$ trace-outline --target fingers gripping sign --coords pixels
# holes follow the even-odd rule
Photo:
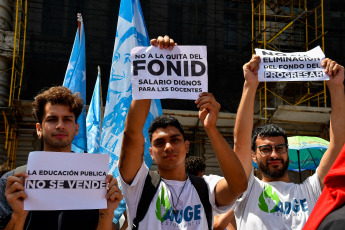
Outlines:
[[[215,99],[212,93],[211,93],[204,92],[199,95],[199,98],[194,102],[197,104],[197,108],[199,108],[199,116],[200,120],[205,128],[207,128],[216,127],[216,123],[218,116],[219,111],[221,106],[220,105]]]
[[[336,62],[328,58],[325,58],[321,63],[322,67],[326,68],[324,70],[324,72],[331,78],[325,83],[329,86],[327,87],[331,87],[334,85],[342,85],[344,81],[344,67]]]
[[[259,55],[257,55],[253,54],[251,60],[243,66],[243,70],[245,79],[246,82],[252,84],[259,84],[258,77],[259,63],[260,65],[261,60]]]
[[[28,214],[26,213],[28,212],[24,210],[24,201],[27,197],[27,195],[24,191],[24,186],[25,182],[24,181],[27,176],[28,176],[25,172],[21,172],[8,177],[6,186],[5,190],[5,194],[8,201],[14,213],[24,215]]]
[[[150,43],[151,43],[152,46],[159,47],[161,49],[165,49],[169,48],[171,50],[178,44],[174,42],[175,41],[168,36],[166,34],[164,37],[160,36],[156,39],[151,39]]]
[[[106,200],[107,198],[107,207],[106,211],[110,213],[113,213],[118,206],[120,202],[123,198],[123,195],[119,187],[118,188],[118,183],[116,179],[117,178],[113,178],[113,175],[109,174],[108,176],[107,174],[106,181],[108,185],[107,188]]]

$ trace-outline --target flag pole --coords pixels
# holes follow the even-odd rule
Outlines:
[[[97,67],[98,71],[99,80],[100,94],[100,98],[101,114],[101,118],[100,123],[101,121],[101,128],[103,124],[104,109],[103,102],[102,91],[101,76],[101,71],[100,66]]]

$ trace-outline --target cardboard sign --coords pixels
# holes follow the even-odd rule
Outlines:
[[[132,91],[134,99],[161,99],[165,98],[186,99],[196,100],[201,92],[208,92],[208,86],[207,50],[205,46],[175,46],[172,51],[166,49],[162,49],[152,46],[150,47],[137,47],[131,50],[132,74]]]
[[[28,196],[24,201],[24,210],[61,210],[84,209],[100,209],[107,208],[107,202],[105,198],[107,191],[107,184],[105,180],[108,171],[109,159],[109,155],[105,154],[72,153],[56,152],[40,152],[38,151],[29,153],[27,168],[27,172],[29,175],[25,180],[25,191]]]
[[[324,68],[321,65],[321,61],[326,57],[319,46],[307,52],[302,52],[286,53],[268,50],[260,49],[255,49],[257,55],[261,57],[260,67],[258,73],[259,81],[265,82],[274,81],[322,81],[329,80],[329,76],[323,72]]]

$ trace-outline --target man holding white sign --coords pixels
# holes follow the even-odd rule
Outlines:
[[[176,118],[169,116],[158,116],[152,123],[149,129],[151,147],[150,154],[157,164],[159,174],[150,172],[144,162],[143,157],[145,140],[142,132],[150,107],[150,100],[133,100],[127,115],[119,164],[121,183],[126,201],[129,229],[192,229],[196,230],[211,229],[213,223],[212,212],[226,212],[230,204],[236,200],[246,188],[247,181],[243,168],[236,155],[216,127],[216,123],[220,107],[211,93],[202,92],[195,102],[199,111],[199,118],[205,129],[220,165],[224,178],[215,175],[205,176],[201,178],[191,175],[187,175],[185,169],[185,159],[189,149],[189,143],[185,138],[183,128]],[[151,45],[157,45],[172,49],[175,45],[174,41],[167,36],[152,40]],[[149,189],[152,193],[146,194]],[[144,213],[140,211],[147,209]]]
[[[41,189],[44,181],[38,183],[32,182],[24,183],[24,179],[29,175],[22,169],[13,171],[14,175],[8,176],[7,183],[5,191],[0,191],[2,198],[4,192],[12,210],[7,210],[9,223],[0,222],[7,227],[4,229],[54,229],[58,230],[63,229],[112,229],[113,225],[112,221],[113,219],[114,211],[123,197],[118,187],[116,179],[111,175],[107,175],[105,180],[106,184],[98,181],[99,187],[106,188],[107,192],[105,197],[107,200],[107,208],[96,210],[67,210],[45,211],[30,211],[24,210],[24,200],[29,198],[24,189],[32,188],[39,186]],[[72,94],[68,88],[64,87],[52,87],[35,97],[33,104],[33,115],[37,120],[36,129],[38,137],[43,140],[44,147],[44,151],[57,152],[71,152],[71,144],[75,135],[78,133],[79,126],[76,122],[78,117],[82,111],[83,105],[82,99],[76,94]],[[35,172],[27,171],[32,175],[38,174],[65,175],[71,175],[71,172],[68,173],[62,170],[51,170],[48,169]],[[79,188],[77,182],[70,181],[71,188]],[[56,181],[49,184],[58,188],[60,182]],[[88,170],[79,174],[91,174]],[[64,188],[64,182],[60,185]],[[54,199],[53,195],[50,199]],[[68,165],[68,162],[63,163]],[[89,202],[85,199],[84,202]]]
[[[253,55],[252,59],[242,67],[245,79],[241,101],[238,110],[234,132],[234,149],[244,168],[248,179],[248,189],[236,203],[234,208],[237,225],[237,229],[302,229],[308,218],[324,186],[324,179],[329,170],[340,152],[345,140],[345,120],[344,67],[327,58],[317,64],[324,68],[324,73],[328,75],[329,79],[326,83],[330,92],[331,102],[330,143],[328,150],[324,153],[319,166],[314,174],[301,184],[295,184],[290,182],[287,172],[289,161],[287,136],[284,130],[273,124],[268,124],[257,127],[252,133],[253,125],[254,103],[256,91],[259,84],[260,70],[259,63],[263,61],[258,55]],[[254,177],[252,164],[253,160],[257,164],[262,174],[262,181]]]

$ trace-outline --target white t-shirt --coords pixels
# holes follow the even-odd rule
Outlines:
[[[276,230],[283,229],[302,229],[317,201],[317,200],[321,193],[321,189],[317,172],[308,178],[301,184],[288,183],[279,181],[271,182],[264,182],[255,177],[252,172],[249,179],[247,191],[235,203],[235,216],[237,225],[237,229],[249,230],[250,229]]]
[[[188,178],[187,182],[183,181],[166,180],[162,178],[162,180],[145,216],[143,220],[139,224],[139,229],[156,229],[173,230],[180,229],[199,230],[208,229],[207,221],[203,206],[196,190]],[[126,201],[129,229],[132,229],[133,218],[135,218],[138,204],[143,190],[145,180],[149,170],[145,164],[143,163],[131,185],[126,184],[120,174],[122,190]],[[214,175],[204,176],[205,181],[208,186],[209,192],[209,200],[215,213],[223,213],[229,210],[230,206],[217,207],[215,203],[215,198],[214,189],[221,177]],[[172,210],[175,205],[176,205],[177,214],[175,216]],[[182,189],[182,192],[178,200],[178,197]],[[173,194],[173,198],[171,197],[171,193]]]

